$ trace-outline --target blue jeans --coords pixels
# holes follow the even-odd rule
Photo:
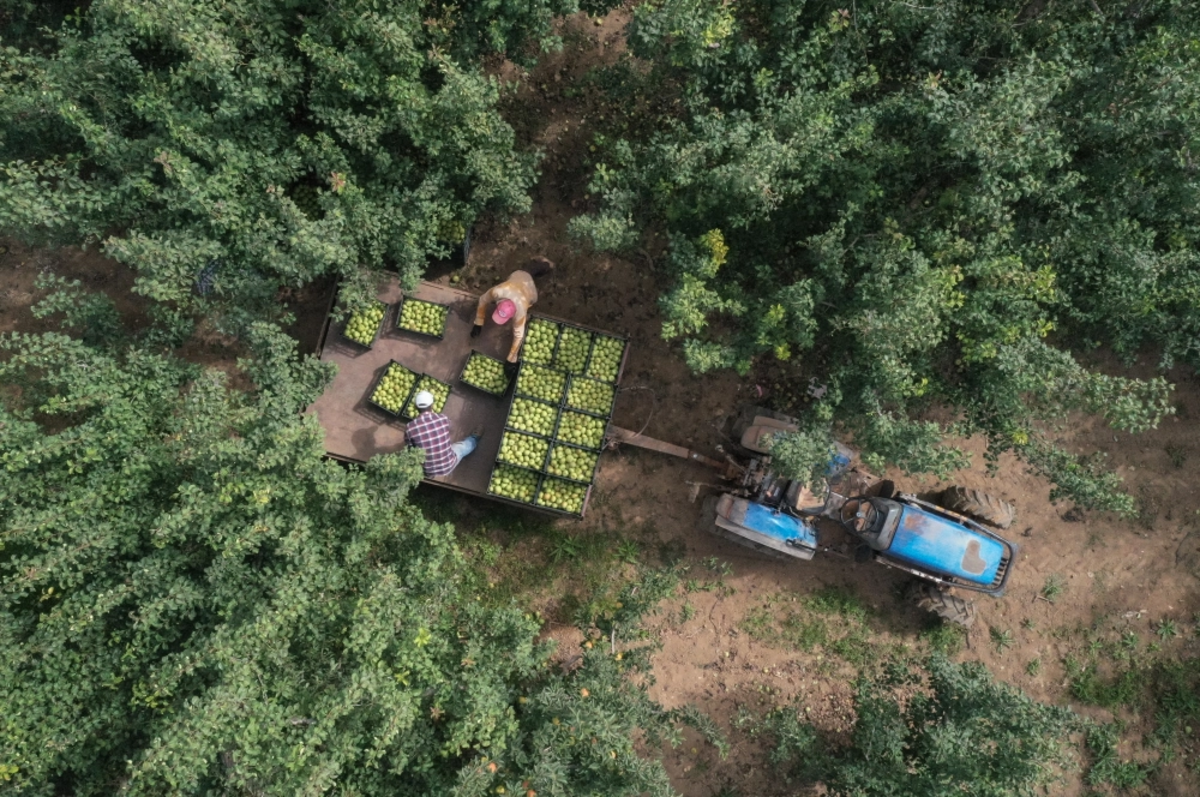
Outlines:
[[[471,435],[461,441],[451,444],[451,448],[460,461],[474,451],[480,437],[476,435]]]

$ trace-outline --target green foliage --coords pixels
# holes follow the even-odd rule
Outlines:
[[[1046,600],[1052,603],[1065,591],[1066,586],[1065,581],[1061,575],[1057,573],[1052,573],[1046,580],[1040,592],[1041,596]]]
[[[1134,499],[1120,490],[1121,480],[1119,476],[1103,468],[1104,455],[1099,453],[1088,456],[1073,455],[1036,436],[1020,449],[1021,455],[1034,471],[1046,477],[1056,485],[1049,494],[1052,500],[1068,498],[1082,508],[1117,512],[1126,516],[1135,516],[1138,510]]]
[[[462,230],[485,209],[526,210],[534,160],[515,151],[514,134],[495,109],[501,88],[475,65],[482,55],[549,36],[550,16],[576,9],[575,2],[460,4],[408,1],[381,6],[369,0],[278,4],[254,0],[202,5],[101,0],[74,12],[33,41],[16,34],[0,47],[0,69],[7,87],[0,97],[0,230],[30,240],[77,242],[101,238],[106,252],[138,270],[136,290],[153,299],[209,311],[226,309],[225,325],[239,329],[274,310],[277,286],[304,284],[323,274],[356,280],[359,268],[397,268],[408,283],[420,276],[429,256],[449,253],[446,229]],[[211,293],[205,299],[191,295],[198,272],[215,259],[219,263]],[[11,3],[5,9],[17,31],[17,21],[46,20],[36,4]]]
[[[828,793],[845,797],[883,795],[902,797],[965,793],[984,795],[1033,795],[1054,776],[1055,769],[1068,763],[1063,737],[1078,726],[1078,719],[1067,709],[1038,703],[1011,686],[995,682],[979,663],[956,664],[936,654],[920,669],[906,663],[888,669],[887,675],[860,680],[855,697],[855,721],[850,744],[840,749],[823,750],[816,735],[794,721],[777,722],[777,762],[795,776],[823,782]]]
[[[993,626],[989,628],[989,636],[993,646],[997,653],[1002,653],[1013,645],[1013,638],[1011,630],[998,628]]]
[[[363,793],[472,793],[525,781],[542,794],[669,794],[662,765],[638,756],[633,739],[673,738],[682,715],[663,712],[645,694],[646,655],[634,648],[618,659],[595,650],[571,673],[552,667],[550,646],[537,642],[540,623],[510,603],[488,605],[471,596],[472,577],[448,525],[427,521],[407,500],[421,473],[419,458],[408,453],[375,457],[364,467],[347,468],[325,458],[316,418],[298,412],[324,390],[329,366],[296,356],[295,344],[270,325],[256,324],[246,330],[250,356],[238,365],[257,387],[247,394],[228,389],[223,375],[147,351],[140,340],[108,340],[101,348],[58,334],[0,336],[0,382],[8,386],[0,412],[0,529],[0,704],[0,759],[7,788],[18,794],[111,794],[116,783],[127,794],[245,791],[290,795],[341,789]],[[637,614],[627,613],[622,629],[635,629]]]
[[[1105,344],[1127,359],[1152,346],[1164,363],[1200,364],[1196,287],[1200,282],[1200,182],[1192,154],[1200,143],[1200,17],[1191,3],[1157,0],[1102,15],[1085,4],[1019,8],[996,2],[927,5],[870,0],[849,6],[769,0],[732,4],[713,0],[669,0],[638,5],[628,33],[635,62],[614,67],[614,120],[597,140],[598,160],[589,189],[598,207],[570,225],[600,248],[635,247],[646,232],[666,231],[664,327],[696,371],[764,367],[797,385],[814,375],[828,390],[812,417],[845,423],[872,461],[943,474],[966,463],[962,453],[939,445],[947,433],[987,435],[989,462],[1008,449],[1023,455],[1079,504],[1125,512],[1129,501],[1106,474],[1075,463],[1038,432],[1076,410],[1100,414],[1116,428],[1143,431],[1171,411],[1165,381],[1117,378],[1085,368],[1069,351]],[[701,241],[713,229],[721,231],[725,263],[718,266]],[[949,425],[918,419],[934,403],[954,410]],[[632,81],[644,102],[628,102],[616,87]]]
[[[741,629],[756,640],[782,648],[810,652],[818,647],[855,667],[865,666],[876,652],[868,622],[869,614],[857,596],[835,588],[827,588],[808,595],[790,595],[783,593],[771,596],[765,603],[751,610],[741,624]]]
[[[814,485],[824,475],[835,452],[832,436],[827,429],[817,427],[807,430],[775,434],[770,449],[772,467],[785,477],[798,480],[807,485]]]
[[[1123,727],[1118,723],[1094,724],[1088,728],[1086,736],[1086,746],[1093,759],[1086,778],[1089,785],[1110,785],[1118,789],[1128,789],[1138,787],[1144,783],[1153,770],[1151,766],[1130,761],[1121,761],[1116,750]]]

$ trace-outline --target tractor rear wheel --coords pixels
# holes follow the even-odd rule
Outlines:
[[[932,612],[948,623],[970,629],[976,620],[976,610],[973,603],[945,592],[930,584],[921,584],[914,593],[915,603],[921,609]]]
[[[958,486],[952,486],[943,491],[940,503],[943,507],[981,522],[987,523],[1001,529],[1008,529],[1015,520],[1015,510],[1012,504],[975,489]]]

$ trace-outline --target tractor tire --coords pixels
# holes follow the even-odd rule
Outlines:
[[[930,584],[921,584],[914,593],[915,603],[920,608],[938,615],[945,622],[968,629],[972,627],[976,619],[976,610],[973,603],[945,592]]]
[[[1015,520],[1015,510],[1012,504],[975,489],[958,486],[952,486],[943,491],[940,504],[945,508],[978,521],[992,525],[1000,529],[1008,529]]]

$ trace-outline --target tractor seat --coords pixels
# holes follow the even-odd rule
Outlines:
[[[741,446],[746,449],[761,454],[768,454],[772,436],[780,432],[794,432],[798,430],[796,426],[764,416],[756,416],[751,425],[743,434],[740,441]]]

